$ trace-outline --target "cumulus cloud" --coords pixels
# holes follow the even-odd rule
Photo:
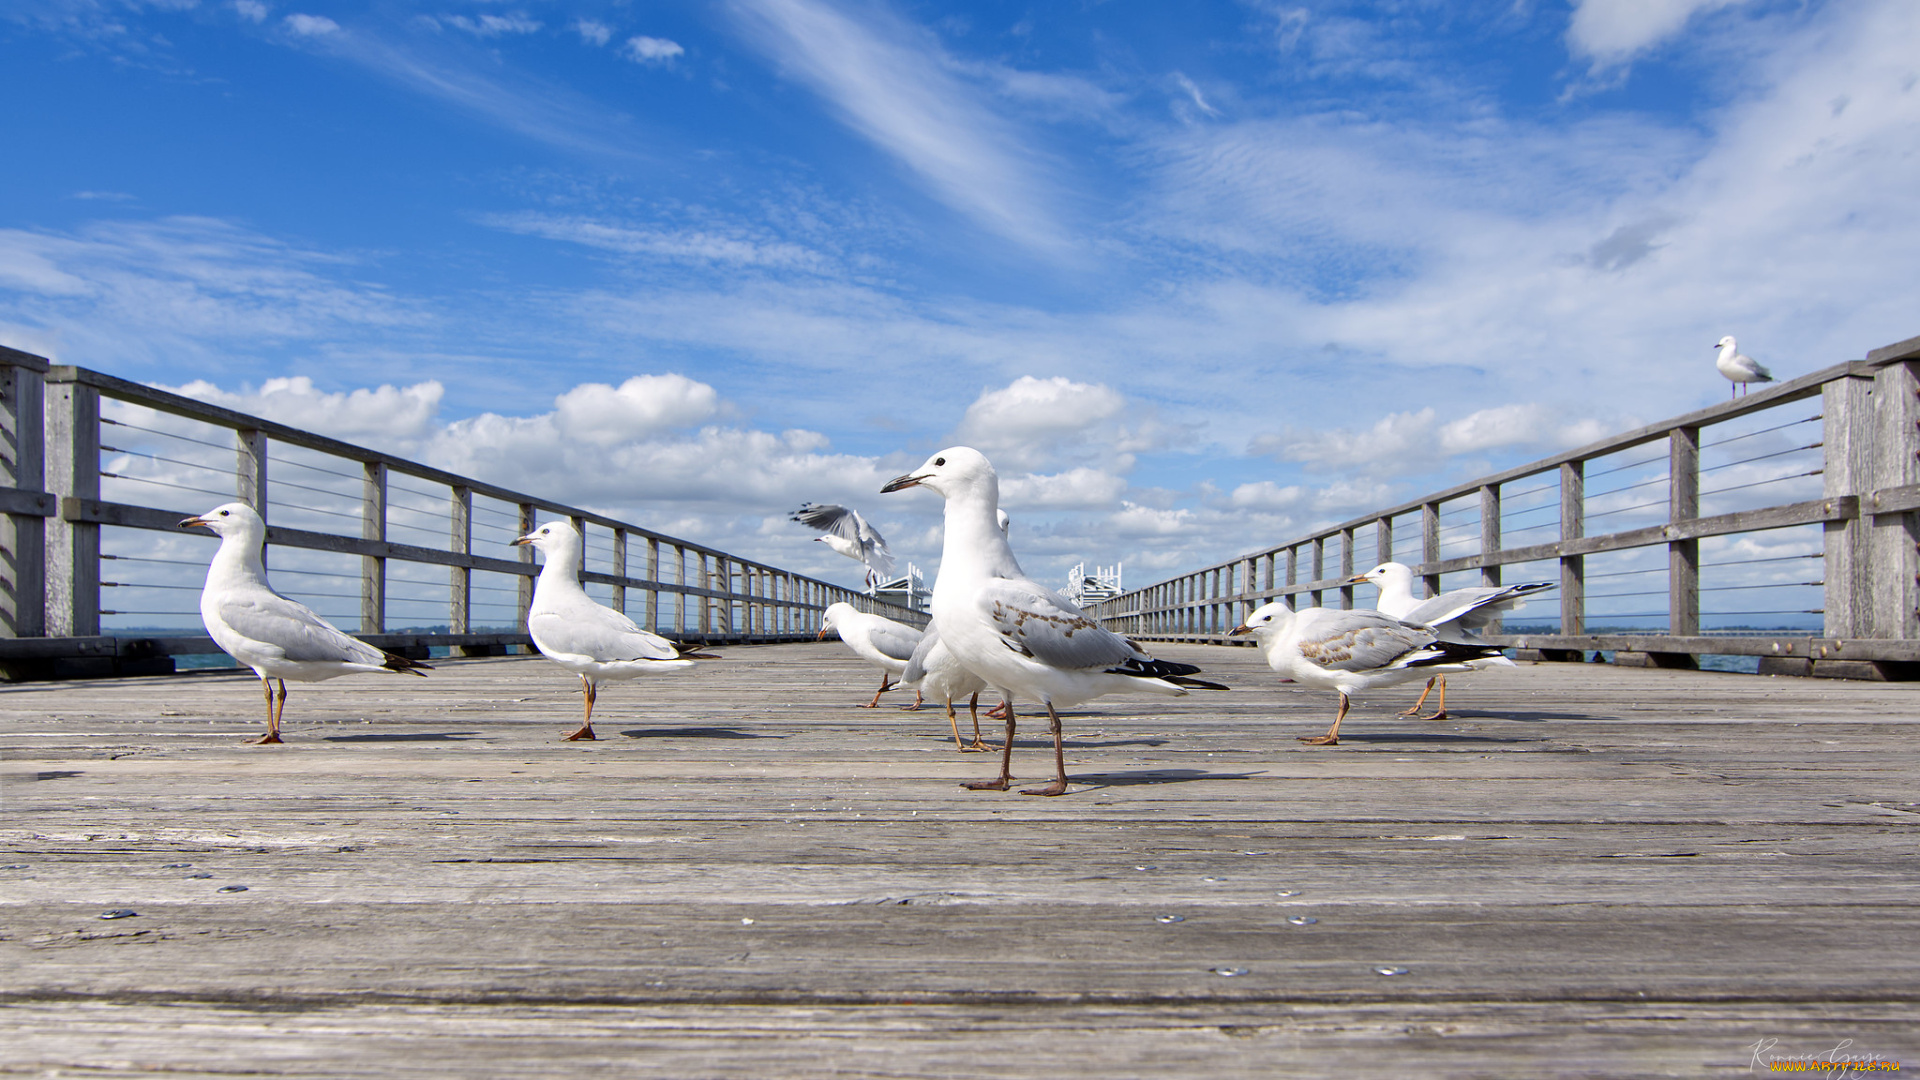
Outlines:
[[[557,397],[555,418],[569,436],[601,447],[644,438],[661,432],[696,425],[713,416],[718,407],[718,396],[713,387],[678,374],[633,376],[616,388],[605,384],[582,384]]]
[[[269,7],[258,0],[234,0],[234,9],[242,19],[258,24],[265,21],[269,13]]]
[[[1096,509],[1112,506],[1128,488],[1127,481],[1122,477],[1091,468],[1082,467],[1051,475],[1029,474],[1002,475],[1000,484],[1001,502],[1010,512],[1024,509],[1073,510]]]
[[[684,48],[674,41],[642,35],[630,37],[622,47],[622,54],[629,59],[641,64],[665,64],[684,54]]]
[[[1005,388],[983,392],[968,408],[952,437],[957,442],[974,446],[996,461],[1015,468],[1030,468],[1042,465],[1066,444],[1104,439],[1108,425],[1128,407],[1124,395],[1101,384],[1079,383],[1060,375],[1045,379],[1023,375]]]
[[[202,379],[171,389],[181,395],[349,441],[374,442],[389,446],[411,444],[432,433],[445,390],[438,380],[403,387],[388,385],[332,393],[317,389],[309,376],[271,378],[257,386],[228,391]]]
[[[323,37],[339,33],[341,28],[337,22],[324,16],[296,13],[286,16],[284,23],[289,32],[301,37]]]

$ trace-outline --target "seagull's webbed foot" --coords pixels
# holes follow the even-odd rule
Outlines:
[[[1005,777],[990,781],[967,782],[963,784],[964,789],[979,791],[1007,791],[1010,787],[1010,777]]]
[[[977,738],[973,743],[958,746],[958,750],[963,753],[980,752],[989,752],[996,748],[982,742]]]
[[[1448,719],[1450,714],[1443,708],[1431,714],[1416,718],[1425,721],[1438,721]]]
[[[1068,784],[1063,780],[1057,779],[1043,787],[1026,789],[1021,789],[1020,794],[1024,795],[1049,797],[1063,795],[1068,791]]]
[[[245,741],[247,745],[282,744],[283,741],[277,731],[270,731],[257,738]]]
[[[1338,739],[1336,735],[1329,734],[1315,737],[1298,737],[1297,740],[1310,745],[1338,745]]]
[[[597,737],[594,732],[590,723],[585,723],[580,728],[565,736],[565,741],[597,741]]]

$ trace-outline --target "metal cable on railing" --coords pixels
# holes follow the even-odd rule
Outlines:
[[[125,454],[223,475],[230,475],[231,469],[206,464],[159,456],[148,452],[117,447],[102,443],[100,450],[104,453],[114,453]]]
[[[100,420],[101,424],[116,426],[176,440],[210,447],[232,453],[235,449],[234,443],[215,443],[163,430],[150,428],[102,416]]]
[[[1710,447],[1734,442],[1764,434],[1823,420],[1822,415],[1818,414],[1807,419],[1792,421],[1765,428],[1758,429],[1714,441],[1701,443],[1700,449],[1704,450]]]
[[[232,498],[229,492],[178,484],[141,477],[115,473],[102,470],[98,475],[105,479],[114,479],[210,495],[219,498]]]

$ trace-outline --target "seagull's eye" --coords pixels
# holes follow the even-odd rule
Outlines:
[[[223,510],[219,512],[221,516],[230,516],[230,511]]]
[[[944,457],[940,457],[935,459],[933,463],[936,466],[944,466],[946,463]]]

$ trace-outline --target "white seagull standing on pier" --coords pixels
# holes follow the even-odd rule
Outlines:
[[[1410,624],[1432,627],[1443,640],[1463,644],[1483,644],[1478,633],[1505,613],[1525,607],[1524,597],[1555,587],[1551,582],[1526,583],[1507,586],[1479,586],[1449,591],[1423,601],[1412,596],[1413,571],[1404,564],[1389,561],[1366,573],[1350,578],[1345,584],[1373,583],[1380,589],[1376,607],[1380,612]],[[1419,700],[1400,716],[1416,715],[1437,683],[1440,694],[1436,713],[1420,719],[1437,720],[1447,719],[1445,674],[1431,675]],[[1512,661],[1503,655],[1470,662],[1469,670],[1500,666],[1514,666]]]
[[[817,639],[823,639],[830,632],[835,632],[854,653],[882,669],[881,685],[865,708],[877,708],[880,696],[898,683],[889,684],[889,677],[897,679],[904,673],[922,640],[922,630],[875,614],[860,612],[848,602],[836,602],[825,609]],[[920,704],[920,696],[917,691],[915,706]]]
[[[943,557],[932,599],[933,625],[961,665],[1001,691],[1010,704],[1000,777],[966,785],[973,790],[1008,790],[1017,713],[1011,704],[1023,695],[1047,708],[1055,748],[1056,779],[1045,787],[1022,790],[1022,794],[1057,797],[1068,789],[1058,709],[1111,693],[1137,691],[1183,696],[1187,688],[1226,689],[1219,685],[1188,678],[1198,667],[1154,660],[1136,644],[1099,626],[1068,599],[1023,575],[997,522],[998,477],[985,455],[970,447],[953,447],[930,457],[920,468],[885,485],[883,493],[924,485],[946,498]]]
[[[581,678],[585,713],[581,726],[565,737],[568,741],[596,739],[591,723],[599,683],[688,670],[696,659],[713,659],[717,657],[681,648],[669,640],[640,627],[623,614],[593,600],[578,581],[584,543],[579,531],[568,521],[549,522],[511,542],[511,546],[531,546],[545,555],[528,615],[528,629],[536,647],[544,656]]]
[[[280,723],[286,696],[286,681],[315,682],[357,672],[404,672],[417,675],[430,666],[379,649],[338,630],[305,605],[274,592],[267,580],[262,552],[266,536],[266,523],[250,506],[236,501],[179,522],[182,528],[206,528],[220,536],[221,543],[210,564],[200,603],[203,622],[217,646],[254,671],[262,681],[267,703],[268,729],[254,744],[281,744]]]
[[[1442,671],[1469,671],[1473,662],[1500,655],[1495,647],[1444,642],[1431,628],[1408,624],[1377,611],[1310,608],[1295,613],[1282,602],[1272,602],[1253,611],[1229,635],[1252,634],[1273,671],[1309,687],[1335,690],[1339,695],[1338,713],[1326,736],[1299,738],[1313,745],[1338,745],[1339,726],[1349,709],[1352,693],[1408,681]]]
[[[1721,374],[1730,380],[1730,396],[1745,393],[1745,384],[1775,381],[1769,370],[1750,357],[1739,352],[1735,338],[1730,335],[1721,338],[1714,347],[1719,350],[1715,366]]]
[[[892,572],[896,563],[883,536],[856,511],[840,505],[808,503],[792,514],[789,519],[825,532],[815,541],[825,543],[833,550],[866,566],[866,582],[869,588],[879,586]]]

